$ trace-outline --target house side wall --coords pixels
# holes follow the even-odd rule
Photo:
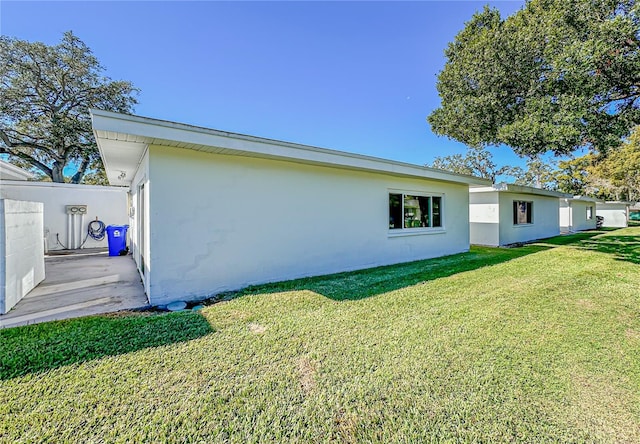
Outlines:
[[[471,244],[480,245],[499,246],[499,207],[498,192],[479,192],[477,193],[470,193],[469,200],[470,240]]]
[[[44,203],[44,231],[39,234],[40,239],[44,236],[47,250],[54,250],[77,247],[86,239],[83,248],[107,247],[107,241],[106,236],[101,242],[87,236],[89,223],[97,218],[107,225],[121,225],[127,223],[127,189],[121,188],[81,185],[62,184],[47,182],[3,181],[0,185],[0,197],[8,199],[39,202]],[[83,218],[78,215],[72,216],[66,215],[66,205],[87,205],[87,213]]]
[[[467,251],[469,247],[468,204],[468,185],[453,184],[272,160],[210,154],[165,147],[150,146],[149,170],[152,189],[150,195],[150,216],[154,222],[151,238],[151,271],[153,275],[149,294],[151,303],[158,304],[173,300],[202,298],[219,292],[238,289],[248,285],[351,270],[428,258]],[[444,232],[415,235],[402,235],[389,229],[389,191],[443,193]]]
[[[628,223],[628,207],[626,204],[610,203],[606,203],[602,204],[597,204],[596,211],[597,216],[601,216],[604,218],[603,223],[603,227],[612,227],[616,228],[621,227],[627,227]]]
[[[130,201],[131,209],[129,215],[129,229],[128,234],[131,247],[131,252],[142,278],[146,294],[149,295],[149,289],[151,278],[150,236],[151,228],[149,210],[149,198],[151,186],[149,179],[149,154],[148,150],[143,157],[131,183],[130,192]]]
[[[505,192],[499,192],[500,218],[500,231],[499,238],[500,240],[499,245],[507,245],[520,242],[524,242],[551,237],[560,234],[559,214],[559,199],[556,197],[543,196]],[[533,202],[532,224],[527,224],[515,225],[513,222],[513,201],[524,201]]]
[[[574,231],[591,230],[596,228],[596,203],[584,201],[575,200],[571,202],[571,209],[572,225],[571,230]],[[587,208],[591,206],[593,208],[592,213],[592,219],[587,219]]]
[[[5,314],[28,293],[45,278],[44,261],[44,248],[42,236],[43,226],[43,204],[39,202],[29,202],[6,199],[0,199],[0,314]]]

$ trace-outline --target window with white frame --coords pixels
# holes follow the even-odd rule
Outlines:
[[[404,229],[429,228],[438,228],[442,227],[442,196],[420,195],[419,194],[389,193],[389,229],[397,230]]]
[[[586,209],[586,219],[588,220],[592,220],[593,218],[593,206],[587,206]]]
[[[513,225],[532,224],[532,218],[533,202],[525,201],[513,201]]]

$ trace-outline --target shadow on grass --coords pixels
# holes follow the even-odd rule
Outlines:
[[[230,299],[251,294],[306,290],[312,291],[338,301],[362,299],[432,280],[501,263],[551,248],[543,245],[528,245],[517,248],[496,248],[473,246],[469,252],[452,255],[438,258],[373,268],[357,271],[334,274],[249,287],[238,292],[219,295],[217,299]]]
[[[640,236],[604,236],[590,239],[583,242],[582,248],[597,251],[614,255],[617,259],[631,262],[636,264],[640,264]]]
[[[557,237],[541,241],[538,245],[550,246],[561,245],[572,246],[581,249],[606,253],[614,256],[616,259],[633,263],[640,264],[640,236],[620,235],[615,234],[618,229],[600,229],[602,230],[582,232],[564,236]]]
[[[0,330],[0,381],[52,369],[75,363],[79,363],[104,357],[119,355],[144,349],[192,340],[206,335],[214,331],[201,313],[189,311],[169,314],[122,314],[91,317],[26,326]]]

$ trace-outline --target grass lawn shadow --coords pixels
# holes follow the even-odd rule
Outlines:
[[[349,300],[357,300],[377,295],[424,282],[504,262],[551,248],[543,245],[527,245],[517,248],[497,248],[473,246],[469,252],[437,258],[366,269],[362,270],[293,280],[249,287],[238,292],[219,295],[220,299],[228,299],[251,294],[306,290],[312,291],[331,299],[340,301]]]
[[[0,330],[0,380],[4,380],[109,356],[119,355],[143,349],[192,340],[206,335],[214,331],[202,313],[189,311],[185,312],[166,314],[134,313],[99,316],[52,322]]]
[[[538,245],[551,246],[561,245],[572,246],[581,249],[605,253],[613,255],[618,260],[622,260],[637,264],[640,264],[640,236],[617,234],[619,229],[600,229],[600,230],[580,232],[574,234],[551,238],[536,244]]]

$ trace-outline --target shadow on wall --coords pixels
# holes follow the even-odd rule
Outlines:
[[[215,299],[230,299],[250,294],[306,290],[312,291],[337,301],[358,300],[459,273],[497,264],[552,248],[548,246],[536,245],[528,245],[520,248],[497,248],[473,246],[469,252],[438,258],[380,267],[351,272],[341,273],[249,287],[241,291],[218,295]]]
[[[470,252],[432,259],[362,270],[261,285],[253,286],[240,291],[221,294],[211,300],[227,300],[246,295],[253,294],[308,290],[337,301],[358,300],[460,273],[498,264],[560,246],[566,246],[612,254],[617,259],[640,264],[640,238],[636,236],[615,236],[616,228],[603,228],[603,229],[553,237],[522,246],[507,248],[472,246]]]
[[[125,315],[118,314],[52,322],[0,330],[0,380],[5,380],[33,373],[42,372],[71,364],[84,362],[104,357],[124,354],[147,348],[188,341],[204,336],[214,331],[205,318],[198,312],[189,311],[169,314],[142,313]]]

